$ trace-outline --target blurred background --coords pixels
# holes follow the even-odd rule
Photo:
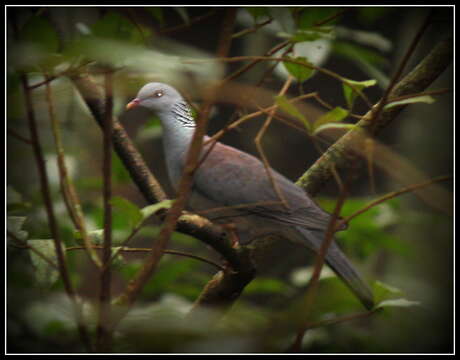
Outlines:
[[[7,7],[7,193],[8,229],[29,242],[50,238],[34,157],[30,144],[27,117],[19,74],[25,71],[31,84],[41,84],[45,74],[57,76],[51,83],[51,102],[43,85],[32,89],[33,102],[60,228],[74,285],[87,305],[87,322],[94,321],[93,303],[98,295],[97,271],[79,246],[59,190],[59,176],[49,114],[50,102],[59,121],[68,171],[78,191],[88,228],[94,231],[103,227],[102,186],[102,134],[68,75],[69,70],[89,72],[102,88],[101,64],[114,67],[114,114],[120,120],[169,196],[174,197],[165,169],[159,121],[143,108],[125,112],[125,106],[145,83],[156,80],[173,84],[198,108],[204,88],[240,69],[246,62],[215,62],[215,54],[227,8],[189,7],[94,7]],[[406,299],[406,306],[395,306],[362,319],[309,330],[302,346],[306,353],[444,353],[453,351],[453,235],[452,208],[442,210],[410,193],[381,204],[353,220],[346,231],[338,234],[339,242],[383,299]],[[287,244],[283,251],[263,260],[261,271],[220,325],[207,323],[205,315],[202,324],[183,324],[180,319],[216,271],[212,266],[187,257],[167,255],[143,292],[139,302],[117,331],[116,352],[228,353],[285,352],[297,330],[289,326],[296,304],[302,299],[311,269],[306,255]],[[371,103],[378,102],[413,39],[430,11],[434,11],[433,23],[424,34],[406,68],[405,74],[423,59],[435,45],[453,32],[453,8],[386,7],[316,8],[255,7],[238,9],[229,56],[261,56],[283,41],[302,35],[312,37],[295,43],[290,56],[303,56],[310,62],[355,81],[376,80],[376,84],[364,90]],[[82,352],[61,280],[53,279],[53,272],[42,274],[28,251],[7,241],[7,348],[9,352]],[[417,103],[406,108],[378,137],[380,143],[430,178],[453,174],[453,91],[440,95],[433,104]],[[288,75],[285,65],[260,62],[227,85],[212,110],[208,131],[211,135],[243,115],[272,104]],[[273,121],[263,139],[263,148],[272,166],[295,182],[344,130],[333,130],[313,141],[300,121],[280,113],[286,121]],[[286,97],[316,92],[323,104],[311,98],[298,106],[310,122],[329,112],[324,103],[347,109],[342,83],[318,71],[305,81],[294,81]],[[316,321],[364,311],[338,280],[324,270],[313,315]],[[405,185],[395,181],[393,175],[374,167],[372,172],[363,171],[353,181],[350,194],[341,215],[351,214],[369,201]],[[259,156],[254,141],[266,118],[262,115],[227,133],[220,141]],[[148,205],[114,154],[114,194],[141,208]],[[112,293],[117,296],[140,266],[145,250],[117,257]],[[175,232],[168,247],[220,261],[219,255],[193,238]],[[158,233],[159,225],[152,219],[131,242],[131,247],[146,249]],[[316,198],[320,205],[332,212],[338,195],[338,185],[331,180]],[[114,236],[121,242],[129,233],[126,209],[114,207]],[[453,89],[451,66],[428,89]],[[331,17],[323,36],[307,33],[313,24]],[[363,115],[369,110],[365,102],[357,100],[352,113]],[[453,193],[452,181],[436,184],[440,191]],[[349,116],[346,123],[357,121]]]

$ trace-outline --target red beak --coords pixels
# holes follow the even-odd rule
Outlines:
[[[131,102],[126,105],[126,109],[128,110],[139,105],[140,101],[138,98],[136,98],[131,101]]]

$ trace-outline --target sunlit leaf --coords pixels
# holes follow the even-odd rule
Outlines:
[[[424,103],[431,104],[435,102],[435,100],[432,96],[426,95],[422,95],[424,96],[418,96],[405,99],[397,101],[394,101],[389,103],[384,106],[384,109],[388,109],[397,106],[405,105],[415,103]]]
[[[328,124],[324,124],[317,127],[315,129],[313,132],[314,135],[316,135],[323,131],[328,130],[338,129],[349,130],[355,127],[355,125],[353,124],[345,123],[347,124],[337,123],[326,123]]]
[[[36,269],[34,273],[37,284],[41,287],[47,288],[54,284],[58,280],[59,276],[58,270],[42,257],[35,252],[29,249],[29,253],[33,267]],[[55,264],[57,264],[57,256],[53,239],[30,239],[28,242],[29,246],[33,248],[48,259]],[[63,248],[66,247],[62,244]]]
[[[142,219],[144,220],[146,219],[157,212],[161,209],[170,209],[174,202],[174,200],[163,200],[161,202],[147,206],[141,209]]]
[[[24,223],[27,218],[22,216],[8,216],[7,219],[7,228],[8,232],[10,232],[16,237],[21,240],[26,240],[28,235],[28,232],[22,229]]]
[[[131,230],[134,228],[142,221],[143,217],[141,210],[134,204],[128,200],[124,198],[116,196],[111,199],[111,203],[118,213],[118,215],[122,215],[126,220]]]
[[[365,88],[373,86],[377,83],[375,79],[373,79],[362,81],[356,81],[348,79],[342,83],[344,96],[345,97],[347,104],[347,106],[351,109],[355,100],[358,95],[358,93],[354,90],[356,89],[357,91],[361,91]]]
[[[313,265],[308,267],[304,267],[296,269],[292,272],[290,276],[290,280],[294,286],[306,286],[311,279],[314,269]],[[320,276],[320,280],[323,280],[332,277],[336,276],[334,272],[328,267],[324,267],[321,272]]]
[[[308,120],[307,119],[292,103],[288,102],[286,97],[284,96],[276,96],[276,103],[281,109],[287,113],[303,122],[307,130],[310,132],[311,126]]]
[[[376,308],[399,307],[408,307],[419,306],[422,304],[418,301],[414,301],[408,300],[404,298],[400,298],[398,299],[393,299],[385,300],[381,302],[376,305]]]
[[[335,107],[335,108],[327,112],[327,113],[323,115],[314,122],[313,127],[314,131],[317,131],[318,128],[326,124],[339,122],[343,120],[348,116],[349,112],[346,110],[340,107]]]
[[[95,245],[102,245],[104,240],[104,230],[102,229],[99,229],[95,230],[87,231],[87,235],[90,240],[91,243]],[[80,232],[79,231],[75,231],[74,235],[75,239],[78,243],[82,243],[83,239]]]
[[[122,247],[120,246],[116,247],[112,247],[111,249],[112,263],[112,267],[115,269],[120,269],[126,265],[128,263],[127,262],[124,258],[121,251],[120,251]],[[116,254],[116,255],[114,258],[113,256]]]
[[[282,37],[286,37],[290,39],[290,41],[294,43],[309,42],[315,41],[319,39],[333,39],[334,37],[331,27],[323,27],[319,28],[315,28],[314,30],[297,30],[293,35],[281,33],[277,34]]]
[[[283,64],[286,69],[297,81],[301,82],[305,81],[313,75],[314,70],[311,66],[313,65],[304,57],[298,57],[294,58],[289,58],[302,64],[295,63],[288,61],[283,61]]]
[[[396,296],[400,296],[404,293],[399,289],[389,285],[377,280],[373,283],[372,290],[373,288],[374,299],[376,303],[379,303],[385,300],[387,300]]]

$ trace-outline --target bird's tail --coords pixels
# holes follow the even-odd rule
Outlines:
[[[361,276],[335,242],[331,243],[325,258],[326,262],[332,269],[344,282],[353,292],[367,309],[372,309],[374,305],[373,295],[368,285],[364,281]],[[324,232],[310,231],[304,228],[297,226],[296,229],[302,234],[303,240],[307,242],[307,246],[313,251],[318,252],[321,245],[324,239]]]

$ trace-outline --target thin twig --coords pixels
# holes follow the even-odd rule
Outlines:
[[[65,290],[73,305],[78,329],[81,339],[89,352],[92,347],[87,329],[82,317],[81,307],[76,298],[76,294],[70,279],[66,262],[61,244],[61,240],[52,202],[50,188],[47,172],[37,126],[31,93],[28,84],[27,76],[23,72],[20,76],[25,99],[27,116],[30,132],[30,137],[38,170],[41,191],[43,198],[48,219],[49,226],[55,247],[60,276],[64,284]]]
[[[341,82],[341,83],[345,83],[363,99],[369,108],[373,107],[372,106],[371,102],[363,92],[355,86],[347,81],[344,77],[330,70],[308,63],[303,62],[292,58],[279,57],[263,56],[236,56],[234,57],[223,57],[211,60],[207,59],[189,60],[183,60],[184,63],[205,63],[211,61],[234,62],[239,62],[248,60],[257,61],[276,61],[287,62],[309,68],[325,74]]]
[[[105,120],[103,132],[103,177],[104,229],[103,252],[102,257],[104,265],[100,271],[99,313],[96,338],[97,350],[101,352],[107,352],[111,350],[112,336],[111,327],[109,326],[111,309],[110,305],[111,297],[111,266],[110,262],[111,258],[112,238],[112,207],[111,203],[112,191],[112,150],[113,114],[113,75],[110,69],[105,73]]]
[[[262,159],[265,170],[270,182],[270,183],[281,202],[286,209],[289,209],[289,205],[287,202],[285,197],[273,176],[272,175],[272,171],[269,163],[261,144],[262,138],[264,135],[273,118],[273,115],[276,109],[272,109],[267,118],[254,140],[259,153]],[[293,77],[289,75],[286,81],[279,93],[278,96],[282,96],[288,91],[289,87],[292,82]]]
[[[340,187],[340,194],[331,217],[329,221],[324,240],[322,242],[316,257],[312,275],[305,295],[303,310],[303,317],[307,319],[312,308],[316,294],[317,289],[322,269],[324,265],[327,252],[334,239],[333,236],[336,229],[336,224],[340,216],[340,212],[344,204],[348,194],[348,185],[339,180],[338,183]],[[300,352],[302,341],[308,328],[307,326],[308,322],[305,321],[300,327],[297,333],[295,341],[291,348],[293,351]]]
[[[80,233],[87,251],[87,255],[96,267],[100,268],[102,264],[97,254],[91,248],[91,241],[87,233],[84,219],[79,198],[71,180],[69,176],[65,162],[65,154],[59,126],[59,122],[54,110],[53,102],[52,89],[49,81],[45,83],[46,95],[49,116],[53,135],[55,142],[57,158],[57,165],[60,177],[59,178],[61,190],[69,215]],[[46,75],[46,79],[50,78]]]
[[[223,129],[220,130],[210,137],[203,145],[206,145],[212,142],[216,142],[229,131],[235,128],[240,125],[246,121],[254,118],[264,114],[267,112],[272,112],[270,111],[275,110],[280,106],[277,104],[271,106],[264,109],[259,110],[252,113],[244,116],[228,125]],[[314,96],[313,94],[305,94],[287,101],[294,103]]]
[[[245,29],[233,34],[232,37],[234,39],[240,37],[241,37],[250,33],[255,32],[262,27],[266,25],[271,23],[273,20],[274,19],[270,18],[258,24],[255,24],[253,27]]]
[[[190,19],[188,23],[170,27],[165,29],[160,30],[157,32],[161,35],[165,35],[166,34],[170,35],[174,33],[188,28],[192,25],[200,22],[214,15],[217,11],[217,9],[212,9],[207,13]]]
[[[317,27],[321,26],[330,22],[334,20],[338,17],[342,15],[346,12],[350,10],[351,9],[344,9],[320,21],[315,23],[314,26]]]
[[[421,183],[411,185],[403,188],[399,190],[388,193],[376,199],[365,205],[354,213],[348,216],[337,223],[337,228],[344,224],[348,224],[352,219],[361,214],[380,204],[385,201],[403,194],[414,191],[421,188],[440,182],[452,180],[454,178],[451,176],[442,176],[437,178],[431,179]]]
[[[222,271],[226,269],[219,264],[209,259],[193,254],[176,250],[166,249],[164,251],[165,254],[176,255],[191,258],[211,265]],[[151,248],[137,248],[127,247],[121,246],[118,253],[122,252],[127,253],[147,253],[151,251]],[[74,246],[66,248],[67,251],[81,250],[85,247],[79,246]],[[98,245],[94,245],[93,248],[96,249],[102,249],[102,246]]]
[[[233,80],[256,65],[257,64],[263,60],[260,59],[254,59],[248,64],[243,66],[239,69],[235,71],[224,79],[224,82],[227,82]],[[271,49],[264,55],[268,56],[272,55],[286,46],[290,44],[290,41],[284,41]]]
[[[396,97],[391,98],[391,100],[386,104],[389,104],[400,101],[423,96],[440,95],[452,92],[452,90],[450,89],[437,89],[439,90],[434,90],[422,92],[414,94],[412,94]]]
[[[17,139],[18,140],[28,145],[32,145],[32,144],[31,140],[17,133],[16,131],[9,128],[7,130],[8,135],[10,135]]]
[[[49,257],[45,255],[40,251],[38,250],[28,242],[19,238],[12,232],[8,230],[7,231],[7,236],[8,236],[13,239],[16,243],[20,244],[21,248],[25,248],[29,249],[44,260],[45,261],[52,267],[58,271],[59,271],[59,268],[57,264],[52,261]],[[33,239],[31,242],[33,243]]]
[[[329,319],[322,320],[315,322],[305,324],[305,329],[308,330],[321,327],[333,325],[346,322],[352,321],[369,317],[374,314],[383,310],[382,308],[377,307],[373,309],[365,312],[364,312],[347,315],[337,317]]]

